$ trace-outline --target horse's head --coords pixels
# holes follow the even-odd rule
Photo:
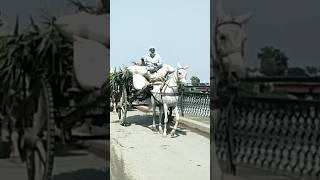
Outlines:
[[[216,10],[214,36],[214,45],[215,49],[214,50],[215,56],[214,63],[218,65],[220,71],[214,73],[221,73],[216,75],[219,79],[223,77],[218,77],[222,74],[228,79],[237,80],[241,77],[243,77],[245,73],[244,58],[244,52],[246,37],[246,35],[243,29],[243,25],[250,19],[251,13],[236,17],[232,17],[224,13],[221,2],[220,0],[216,0]]]
[[[179,62],[177,65],[177,66],[176,74],[177,82],[181,84],[185,84],[187,82],[186,80],[187,76],[187,72],[188,66],[181,66]]]

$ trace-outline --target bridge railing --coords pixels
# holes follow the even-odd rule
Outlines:
[[[231,130],[231,137],[233,146],[232,151],[232,158],[236,164],[243,164],[249,166],[260,167],[264,169],[275,171],[285,174],[292,174],[320,178],[320,101],[315,101],[286,99],[257,97],[240,97],[234,102],[233,111],[235,118],[230,120]],[[219,158],[226,161],[228,156],[227,133],[227,116],[223,109],[221,118],[217,123],[214,136],[217,147],[217,154]],[[256,83],[257,82],[320,82],[320,78],[262,78],[256,79],[252,78],[247,81]]]
[[[209,105],[210,99],[209,94],[203,93],[188,92],[184,92],[180,97],[178,107],[179,111],[182,116],[188,115],[189,116],[194,116],[198,117],[209,118],[210,116],[210,109]]]

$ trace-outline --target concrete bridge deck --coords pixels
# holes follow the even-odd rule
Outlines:
[[[162,179],[173,180],[181,179],[188,180],[210,180],[210,142],[209,138],[195,133],[185,128],[180,127],[177,131],[177,136],[173,138],[169,137],[164,137],[157,132],[154,132],[149,128],[152,123],[152,117],[150,113],[146,113],[136,110],[128,111],[127,121],[132,124],[127,127],[120,126],[118,122],[117,113],[110,113],[110,131],[111,152],[110,156],[111,160],[111,171],[114,177],[121,177],[121,179],[154,180],[164,180]],[[122,170],[119,170],[121,165]]]

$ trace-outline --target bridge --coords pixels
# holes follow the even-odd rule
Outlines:
[[[242,167],[251,167],[265,170],[267,175],[272,176],[268,179],[319,179],[320,175],[320,167],[318,162],[320,161],[319,151],[320,147],[319,145],[320,139],[319,127],[320,113],[319,115],[320,104],[320,100],[298,99],[291,99],[283,95],[280,96],[271,92],[266,96],[265,94],[243,93],[240,97],[236,99],[233,105],[233,110],[234,118],[228,118],[226,111],[222,114],[221,119],[217,122],[215,130],[214,138],[217,148],[217,155],[220,160],[224,162],[231,157],[236,166],[238,176],[244,173]],[[256,84],[263,83],[299,83],[304,82],[319,84],[320,78],[318,77],[309,78],[287,77],[260,77],[258,78],[249,78],[243,79],[243,82]],[[227,130],[232,140],[230,149],[226,142]],[[230,156],[227,151],[231,149],[232,155]],[[251,174],[256,171],[247,171],[247,174]],[[258,175],[255,179],[262,179]],[[246,86],[248,92],[250,86]]]
[[[110,147],[110,152],[111,172],[113,179],[122,179],[127,180],[136,179],[147,180],[151,179],[155,180],[160,179],[210,179],[210,122],[209,95],[201,93],[184,93],[178,105],[181,116],[177,137],[173,138],[169,136],[165,138],[157,132],[153,132],[150,128],[152,121],[152,112],[145,106],[139,105],[134,109],[128,112],[128,121],[131,125],[127,127],[120,126],[117,113],[110,113]],[[251,157],[250,152],[250,144],[248,145],[247,154],[240,154],[237,148],[235,154],[240,161],[237,161],[237,175],[233,176],[227,173],[225,168],[226,156],[225,140],[223,139],[224,131],[217,131],[216,138],[218,157],[221,161],[223,172],[223,180],[254,180],[258,179],[265,180],[274,179],[289,180],[297,180],[298,178],[287,176],[277,172],[273,172],[260,166],[254,165],[244,160]],[[253,106],[249,106],[247,110],[254,110]],[[222,124],[218,123],[220,130],[223,130]],[[252,139],[250,137],[241,141]],[[238,128],[237,133],[242,130]],[[247,136],[238,136],[242,138]],[[252,123],[247,123],[248,126]],[[263,160],[263,155],[260,156]]]
[[[128,180],[135,179],[144,180],[183,179],[187,180],[202,179],[210,179],[210,141],[209,136],[199,135],[195,130],[191,130],[184,126],[179,126],[176,137],[172,138],[170,136],[164,137],[160,134],[151,130],[150,127],[152,123],[152,116],[150,112],[145,112],[135,109],[128,112],[127,120],[131,125],[127,127],[120,126],[118,120],[117,113],[110,113],[110,134],[111,152],[110,156],[111,162],[111,172],[113,179],[123,179]]]

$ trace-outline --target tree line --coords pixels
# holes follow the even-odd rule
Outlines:
[[[272,46],[268,46],[261,48],[257,55],[257,57],[260,61],[260,69],[256,68],[247,68],[247,73],[258,72],[266,76],[317,76],[320,71],[320,67],[311,66],[299,67],[289,67],[288,63],[289,59],[287,55],[279,49]]]

